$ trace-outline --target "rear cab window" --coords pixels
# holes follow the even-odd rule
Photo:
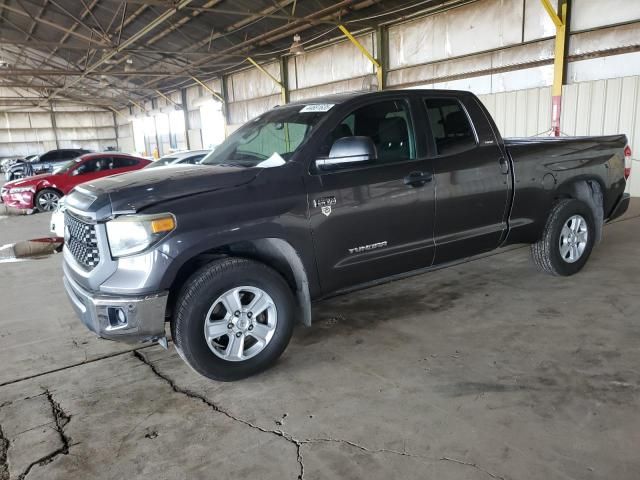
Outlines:
[[[436,152],[437,156],[445,156],[460,153],[475,148],[477,144],[476,134],[465,109],[457,99],[453,98],[428,98],[424,100]]]

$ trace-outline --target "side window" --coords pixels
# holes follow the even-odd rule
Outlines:
[[[136,159],[123,157],[114,157],[113,160],[113,164],[112,168],[114,169],[130,167],[138,165],[138,161]]]
[[[190,157],[183,163],[190,164],[197,164],[203,159],[204,155],[205,154],[200,154],[202,155],[195,155],[191,157]]]
[[[40,156],[40,161],[43,162],[49,162],[57,159],[56,156],[56,152],[48,152]]]
[[[102,157],[100,158],[92,159],[85,162],[78,166],[72,175],[80,175],[92,173],[100,172],[112,169],[113,159],[109,157]]]
[[[426,99],[425,102],[429,119],[430,125],[438,155],[449,155],[462,152],[476,147],[476,140],[474,132],[467,115],[465,111],[458,100],[450,98],[441,98],[439,99]]]
[[[341,138],[351,136],[365,136],[371,138],[375,145],[378,153],[377,163],[409,160],[416,159],[414,133],[408,105],[404,100],[390,100],[376,103],[359,108],[344,118],[340,124],[330,133],[320,149],[320,156],[328,156],[334,142]]]

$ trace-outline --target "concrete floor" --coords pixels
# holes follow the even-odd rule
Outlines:
[[[638,281],[640,277],[640,201],[625,218],[605,228],[604,240],[582,273],[571,278],[553,278],[534,271],[526,248],[514,249],[446,269],[338,298],[317,305],[312,329],[299,328],[279,364],[265,374],[232,384],[213,383],[194,374],[174,352],[155,346],[138,349],[95,339],[75,318],[61,288],[60,256],[0,265],[0,479],[245,478],[276,479],[480,479],[640,479],[640,335]],[[0,244],[46,235],[48,215],[0,218]]]

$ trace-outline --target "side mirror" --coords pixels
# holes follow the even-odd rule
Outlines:
[[[377,151],[375,145],[370,137],[362,136],[351,136],[338,139],[333,144],[328,158],[320,158],[315,161],[316,170],[323,171],[343,168],[347,168],[355,164],[359,164],[377,159]]]

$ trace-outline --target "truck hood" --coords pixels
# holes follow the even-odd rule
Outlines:
[[[88,182],[76,187],[68,197],[66,204],[84,211],[97,212],[109,203],[111,208],[109,214],[135,213],[149,206],[176,198],[227,188],[236,187],[251,182],[260,173],[261,169],[199,165],[177,165],[150,169],[143,169]],[[99,221],[106,211],[96,217]]]

